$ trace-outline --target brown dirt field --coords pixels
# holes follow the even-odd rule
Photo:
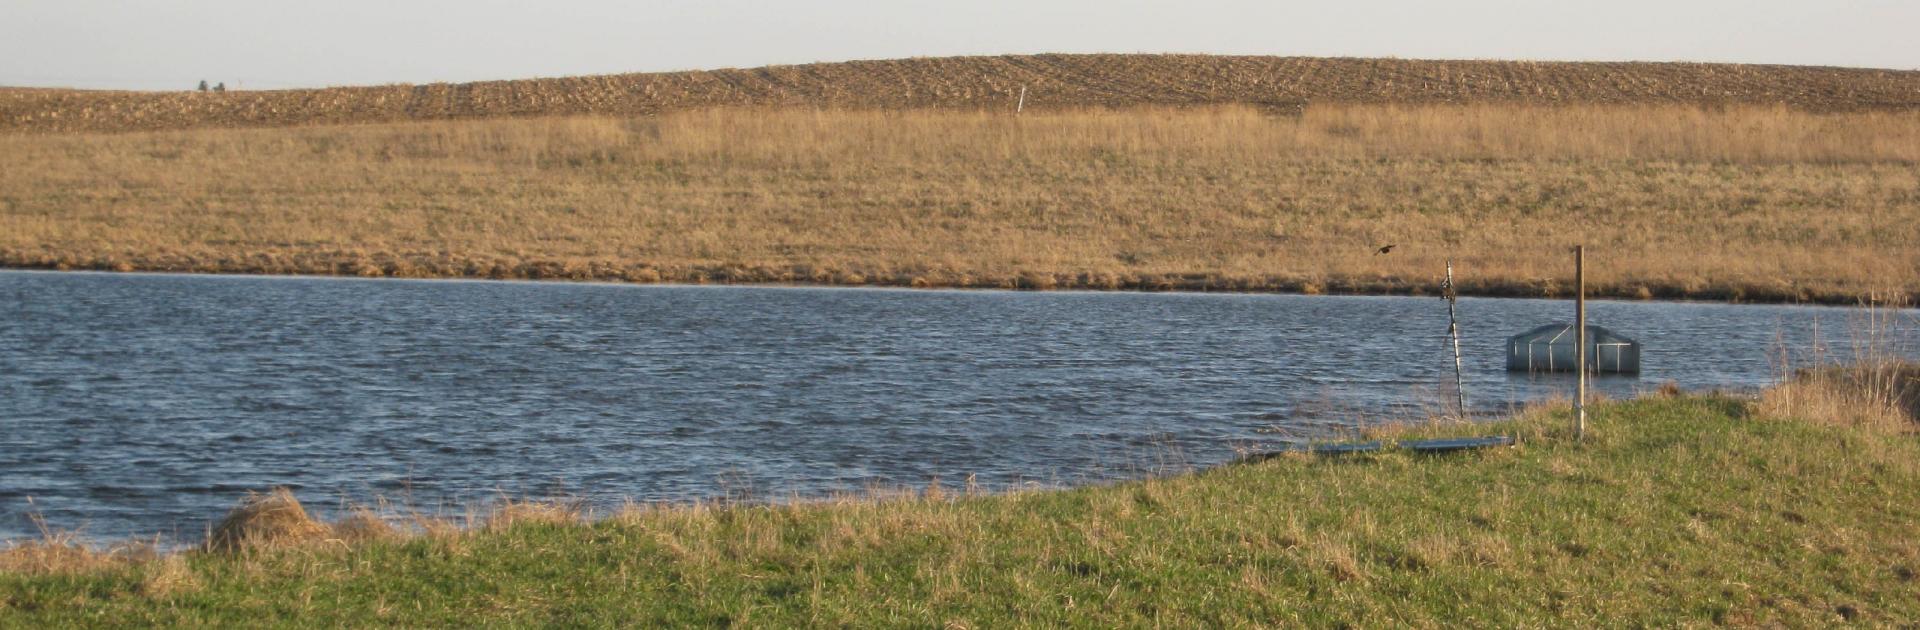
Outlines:
[[[559,115],[633,116],[712,107],[758,107],[848,109],[1011,109],[1020,87],[1027,86],[1029,111],[1109,107],[1243,104],[1294,113],[1305,103],[1500,104],[1556,105],[1599,104],[1781,105],[1812,112],[1920,109],[1920,71],[1722,64],[1480,61],[1121,54],[1052,55],[928,58],[448,84],[402,85],[214,93],[0,89],[0,133],[159,130],[216,127],[284,126]]]

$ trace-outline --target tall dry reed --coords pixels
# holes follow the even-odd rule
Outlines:
[[[1914,332],[1920,329],[1910,311],[1873,307],[1861,308],[1850,323],[1845,342],[1837,349],[1817,341],[1812,349],[1798,354],[1781,351],[1777,354],[1782,383],[1762,393],[1760,408],[1767,414],[1893,433],[1920,432],[1920,365],[1907,358],[1913,356]]]

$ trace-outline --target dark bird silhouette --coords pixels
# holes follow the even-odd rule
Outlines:
[[[1375,255],[1389,254],[1398,244],[1390,244],[1378,248],[1375,252]]]

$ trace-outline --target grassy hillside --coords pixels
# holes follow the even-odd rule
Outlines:
[[[1095,54],[901,59],[754,68],[423,85],[401,85],[218,93],[0,90],[0,132],[159,130],[233,126],[274,126],[549,115],[644,115],[721,106],[857,109],[951,108],[1009,110],[1023,85],[1031,107],[1039,111],[1089,107],[1246,104],[1294,112],[1302,103],[1783,105],[1816,112],[1920,108],[1920,72],[1814,67],[1679,63],[1436,61],[1384,59]]]
[[[1776,107],[1594,106],[1319,106],[1289,117],[1244,107],[1004,112],[699,111],[642,119],[554,118],[179,132],[0,136],[0,264],[44,268],[700,282],[795,282],[929,286],[1368,292],[1434,291],[1447,258],[1456,260],[1466,292],[1495,295],[1566,295],[1571,275],[1565,250],[1575,242],[1590,245],[1594,290],[1611,296],[1842,302],[1920,291],[1920,112],[1816,114]]]
[[[433,524],[409,536],[359,518],[331,529],[279,511],[278,538],[226,538],[228,550],[159,557],[106,557],[59,547],[27,547],[0,554],[0,625],[465,625],[479,621],[507,624],[1005,627],[1020,625],[1146,626],[1353,625],[1595,626],[1899,624],[1920,616],[1920,443],[1910,431],[1809,422],[1728,398],[1647,399],[1595,407],[1586,444],[1564,437],[1565,415],[1538,414],[1480,430],[1518,433],[1523,446],[1478,454],[1419,457],[1399,452],[1339,459],[1283,458],[1113,486],[995,495],[929,493],[786,505],[637,507],[589,521],[562,507],[522,503],[478,518],[466,530]]]

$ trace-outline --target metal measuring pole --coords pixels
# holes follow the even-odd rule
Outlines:
[[[1457,292],[1454,288],[1452,259],[1446,259],[1446,277],[1443,284],[1444,298],[1448,301],[1449,313],[1449,330],[1455,362],[1456,390],[1458,407],[1461,418],[1465,419],[1467,415],[1467,409],[1464,398],[1464,391],[1462,373],[1462,364],[1456,312]]]
[[[1584,246],[1580,245],[1575,247],[1576,261],[1576,374],[1576,394],[1574,402],[1574,434],[1576,441],[1583,440],[1586,421],[1585,401],[1587,396],[1587,357],[1584,267]]]

